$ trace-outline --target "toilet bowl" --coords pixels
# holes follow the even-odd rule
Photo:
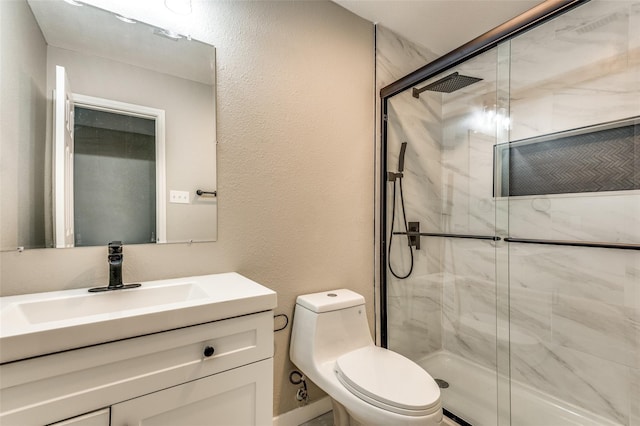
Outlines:
[[[296,302],[290,348],[290,358],[303,374],[315,383],[331,397],[334,411],[334,424],[338,426],[369,425],[385,425],[432,426],[441,425],[443,419],[439,388],[431,376],[422,368],[407,358],[394,352],[374,345],[366,317],[364,297],[350,290],[342,289],[299,296]]]

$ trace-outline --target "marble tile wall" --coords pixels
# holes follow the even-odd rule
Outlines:
[[[493,152],[496,141],[495,124],[487,120],[489,111],[495,111],[497,87],[496,75],[497,51],[493,49],[443,74],[455,72],[483,79],[479,82],[449,94],[442,94],[443,113],[442,174],[443,213],[441,219],[444,232],[458,234],[493,236],[496,232],[495,200],[493,196]],[[496,369],[497,312],[496,307],[496,244],[490,241],[444,238],[441,258],[445,278],[443,282],[443,349],[490,368]]]
[[[410,93],[404,93],[393,98],[389,105],[388,170],[397,170],[401,142],[408,142],[405,158],[405,171],[403,181],[403,193],[408,221],[420,221],[423,228],[437,229],[440,223],[441,201],[439,192],[440,186],[440,104],[438,98],[426,96],[419,100],[412,97]],[[439,241],[429,242],[424,241],[421,250],[414,251],[414,269],[409,278],[400,280],[387,273],[389,347],[415,361],[442,347],[441,306],[442,284]],[[436,55],[426,48],[410,42],[382,26],[376,25],[376,73],[377,91],[407,74],[435,59]],[[410,255],[406,237],[395,236],[391,245],[391,264],[398,275],[404,275],[409,270]],[[396,211],[395,231],[403,227],[398,192]],[[391,214],[393,183],[387,183],[389,192],[388,219],[391,222]]]
[[[457,239],[446,239],[444,257],[443,304],[443,348],[449,352],[459,355],[476,363],[492,369],[496,369],[496,335],[497,319],[496,312],[495,243],[486,241]]]
[[[512,40],[511,45],[511,104],[510,109],[512,125],[511,139],[516,140],[640,115],[640,88],[638,84],[640,57],[640,2],[634,0],[608,1],[595,0]]]
[[[622,425],[637,425],[640,400],[638,377],[640,345],[639,323],[640,313],[640,255],[634,251],[587,248],[529,245],[512,243],[509,247],[509,269],[511,332],[511,377],[564,401],[584,408]],[[518,37],[511,42],[511,141],[640,115],[640,4],[637,0],[612,2],[594,0],[546,24]],[[520,238],[640,243],[640,191],[613,192],[517,197],[509,198],[509,234]],[[519,344],[513,337],[515,331],[528,338]]]

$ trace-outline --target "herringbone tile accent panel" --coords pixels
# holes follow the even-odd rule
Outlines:
[[[627,126],[564,137],[553,140],[512,146],[509,152],[509,172],[508,193],[512,196],[632,190],[640,188],[640,125],[627,125]]]

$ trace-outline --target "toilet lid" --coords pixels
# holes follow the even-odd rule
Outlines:
[[[424,411],[440,404],[440,390],[431,376],[422,368],[410,360],[394,352],[375,346],[368,346],[363,348],[350,352],[338,358],[336,364],[336,371],[338,378],[344,386],[357,396],[381,408],[404,414],[424,415]]]

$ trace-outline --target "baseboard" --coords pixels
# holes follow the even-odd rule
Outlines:
[[[330,397],[327,396],[319,400],[279,415],[273,418],[273,426],[298,426],[331,410],[332,408]]]

